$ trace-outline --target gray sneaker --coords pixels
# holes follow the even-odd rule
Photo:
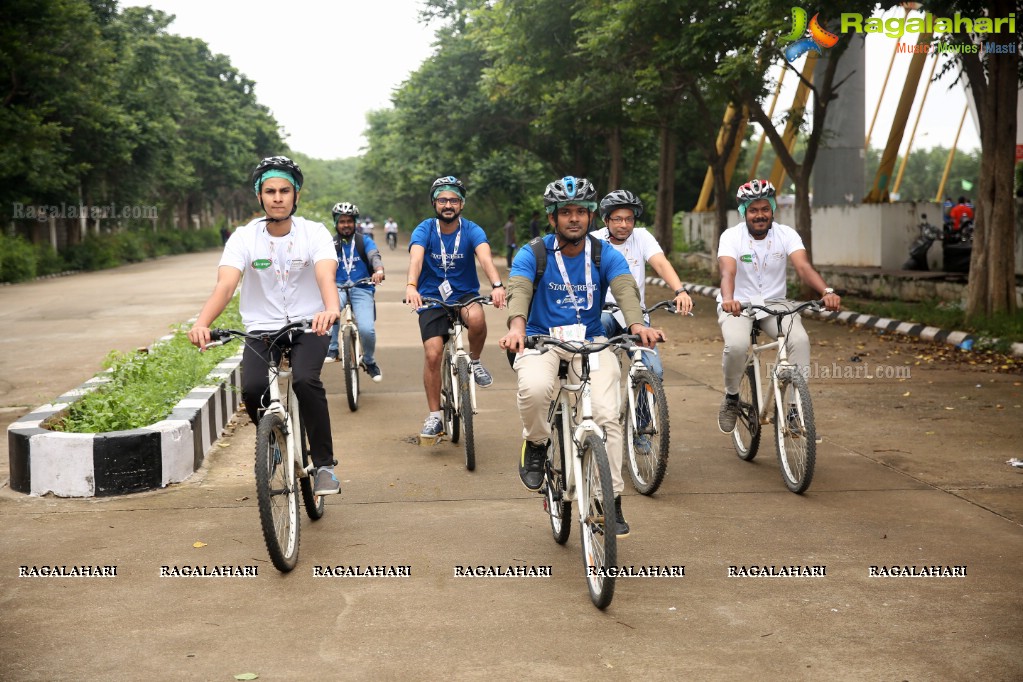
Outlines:
[[[493,379],[490,373],[485,369],[479,360],[473,362],[471,367],[474,377],[475,382],[479,387],[484,388],[488,387],[493,383]]]
[[[730,434],[735,428],[739,409],[738,398],[731,398],[726,395],[721,404],[718,416],[718,426],[721,433]]]
[[[314,481],[314,489],[313,491],[315,495],[323,495],[338,494],[340,491],[340,483],[334,474],[332,467],[323,467],[316,470]]]

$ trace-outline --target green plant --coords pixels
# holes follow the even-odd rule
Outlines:
[[[110,370],[109,382],[72,404],[62,416],[50,425],[54,430],[77,433],[94,433],[127,430],[146,426],[166,418],[175,404],[195,387],[203,384],[210,372],[220,362],[238,351],[234,344],[215,348],[201,353],[188,341],[185,328],[180,326],[170,340],[153,346],[148,351],[126,353],[110,352],[104,365]],[[240,328],[241,324],[236,297],[214,324],[223,327]]]
[[[67,269],[67,264],[64,258],[59,252],[55,250],[47,243],[35,245],[36,276],[42,276],[62,272]]]
[[[7,282],[19,282],[31,279],[36,276],[36,259],[33,245],[20,236],[9,237],[0,233],[0,281]]]

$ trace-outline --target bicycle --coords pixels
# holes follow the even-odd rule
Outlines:
[[[464,327],[460,310],[477,303],[485,305],[493,303],[489,296],[476,296],[463,302],[448,303],[438,299],[426,297],[422,299],[424,305],[439,305],[446,311],[450,325],[447,341],[444,346],[441,366],[442,370],[441,404],[445,429],[450,436],[452,443],[458,444],[460,437],[463,441],[466,470],[474,471],[476,464],[473,417],[477,412],[476,385],[470,369],[471,359],[464,340]]]
[[[758,345],[757,341],[761,332],[759,320],[755,319],[751,333],[751,341],[740,385],[738,413],[735,428],[732,433],[734,447],[739,458],[745,461],[752,461],[758,452],[761,436],[761,426],[773,422],[775,429],[775,440],[784,484],[791,491],[800,495],[810,486],[814,472],[817,440],[812,403],[805,378],[798,368],[788,360],[783,319],[809,308],[820,311],[824,301],[808,301],[789,309],[780,310],[761,305],[745,303],[741,306],[747,314],[758,310],[777,317],[778,338],[770,343]],[[770,392],[764,401],[760,358],[761,353],[777,348],[776,363],[770,375]]]
[[[392,251],[396,249],[397,245],[397,232],[387,232],[386,237],[387,242],[389,246]]]
[[[301,527],[298,509],[298,491],[300,487],[306,513],[312,521],[320,519],[325,511],[324,497],[314,495],[313,482],[315,466],[312,462],[298,400],[292,385],[290,363],[291,346],[286,339],[292,331],[312,332],[308,321],[293,322],[275,332],[255,334],[229,329],[210,329],[211,342],[206,348],[227,343],[236,338],[268,343],[280,353],[278,363],[268,362],[269,399],[257,426],[255,457],[255,471],[257,502],[264,540],[273,565],[281,572],[290,572],[297,563]]]
[[[341,311],[338,334],[340,349],[340,360],[344,377],[347,400],[350,411],[357,411],[360,389],[359,368],[365,369],[363,362],[363,349],[353,312],[350,295],[345,297],[345,304]],[[337,285],[339,295],[361,284],[375,284],[371,278],[363,278],[356,281],[350,281]]]
[[[668,463],[670,443],[670,424],[666,397],[661,379],[643,362],[643,354],[654,350],[633,345],[628,352],[620,351],[631,359],[623,390],[625,395],[621,403],[620,421],[623,428],[623,441],[626,448],[623,459],[627,462],[630,479],[635,489],[642,494],[650,496],[655,493],[663,481]],[[666,300],[644,310],[644,316],[662,308],[674,314],[674,301]],[[604,304],[603,311],[614,313],[621,309],[616,304]]]
[[[572,508],[574,500],[579,521],[582,553],[590,599],[597,608],[604,609],[611,603],[614,594],[617,553],[617,538],[615,530],[614,494],[603,429],[593,420],[591,397],[589,356],[610,347],[620,347],[629,352],[638,336],[622,335],[600,342],[565,342],[549,336],[527,336],[525,346],[547,352],[553,347],[580,357],[577,384],[569,383],[568,372],[570,361],[562,359],[559,365],[559,387],[548,413],[551,434],[541,491],[555,542],[564,546],[570,536]]]

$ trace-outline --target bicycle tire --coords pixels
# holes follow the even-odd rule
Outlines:
[[[551,440],[548,450],[548,459],[546,464],[544,494],[545,498],[545,507],[549,517],[553,537],[556,543],[564,545],[570,536],[571,527],[572,503],[565,499],[565,467],[564,438],[561,406],[559,402],[553,413],[552,420]]]
[[[614,572],[617,567],[617,537],[613,524],[611,532],[607,528],[609,514],[614,525],[614,495],[609,464],[604,443],[596,434],[589,433],[582,444],[583,479],[580,483],[579,494],[583,504],[584,514],[580,521],[581,545],[588,589],[592,603],[599,609],[604,609],[610,604],[614,593],[616,578]]]
[[[740,382],[739,395],[739,409],[735,428],[732,432],[734,448],[738,457],[745,461],[753,461],[758,451],[762,435],[759,412],[758,398],[754,389],[755,385],[755,371],[753,365],[747,365]]]
[[[260,520],[265,543],[272,562],[280,572],[289,572],[296,566],[300,539],[300,522],[298,508],[298,492],[296,482],[287,480],[287,465],[285,459],[288,455],[284,450],[286,441],[283,432],[283,423],[279,415],[267,412],[260,421],[257,430],[255,466],[256,489]]]
[[[775,408],[775,432],[777,449],[782,477],[787,488],[794,493],[801,494],[809,487],[814,474],[816,451],[816,433],[812,403],[805,378],[797,371],[787,370],[780,373],[778,377],[781,399]],[[797,407],[796,414],[797,425],[794,429],[787,415],[789,405]]]
[[[466,470],[473,471],[476,465],[473,419],[473,409],[471,393],[469,365],[467,357],[463,356],[458,358],[457,365],[457,372],[459,396],[459,418],[461,422],[461,427],[465,457]]]
[[[460,436],[457,430],[458,421],[454,406],[451,371],[450,366],[450,352],[446,345],[442,354],[441,370],[442,385],[441,390],[441,401],[442,415],[445,431],[456,445]]]
[[[355,353],[355,329],[344,334],[342,341],[342,362],[345,380],[345,386],[348,405],[352,412],[357,411],[359,395],[359,368],[356,362]]]
[[[632,393],[635,415],[629,415],[628,400],[623,406],[623,431],[626,448],[626,460],[631,481],[636,490],[644,495],[651,495],[656,492],[663,481],[667,469],[670,443],[670,425],[666,399],[661,380],[650,370],[640,370],[629,379],[629,389]]]
[[[461,421],[457,410],[455,406],[455,397],[457,388],[455,384],[457,380],[457,367],[453,368],[450,361],[450,350],[445,355],[447,360],[442,367],[442,371],[446,373],[448,377],[448,403],[450,411],[450,420],[448,433],[453,444],[458,444],[461,434]]]
[[[325,512],[325,497],[315,495],[313,491],[313,484],[315,473],[313,472],[299,479],[303,502],[307,515],[312,521],[319,520]],[[311,462],[304,423],[300,414],[299,419],[299,430],[300,436],[303,468],[307,468]]]

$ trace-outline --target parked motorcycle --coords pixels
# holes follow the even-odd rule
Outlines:
[[[901,269],[916,271],[928,271],[927,254],[930,248],[937,239],[943,235],[940,228],[928,222],[926,214],[921,214],[922,221],[919,226],[921,234],[910,244],[909,257]]]

